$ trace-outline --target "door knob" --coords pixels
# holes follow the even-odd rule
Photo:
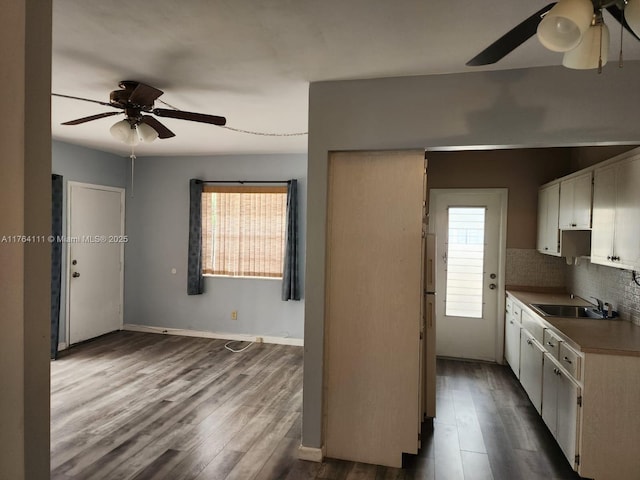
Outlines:
[[[76,278],[80,277],[80,273],[78,272],[73,272],[72,277]]]
[[[489,288],[492,289],[492,290],[497,288],[496,284],[492,283],[490,285],[489,283]]]

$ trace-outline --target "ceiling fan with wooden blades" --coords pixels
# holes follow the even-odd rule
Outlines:
[[[52,93],[53,96],[90,102],[120,110],[100,113],[62,123],[64,125],[78,125],[91,121],[124,113],[126,119],[112,126],[112,134],[126,143],[131,143],[139,137],[132,132],[137,132],[143,140],[151,141],[157,137],[163,139],[175,136],[175,134],[153,116],[186,120],[222,126],[226,125],[226,118],[219,116],[185,111],[174,109],[154,108],[154,103],[164,92],[154,87],[135,81],[126,80],[119,83],[120,89],[111,92],[109,102],[106,102],[74,96]]]
[[[570,68],[595,68],[585,58],[593,53],[586,52],[587,48],[600,48],[599,55],[606,54],[602,39],[606,36],[606,47],[608,48],[608,30],[602,18],[603,9],[607,11],[634,37],[640,41],[640,0],[562,0],[548,4],[527,18],[467,62],[466,66],[482,66],[496,63],[537,33],[542,44],[551,51],[568,52],[575,49],[582,44],[577,62],[575,53],[564,65]],[[597,35],[588,35],[590,27],[594,27],[599,30]],[[602,58],[600,58],[600,68],[602,65]],[[546,41],[551,37],[553,41]]]

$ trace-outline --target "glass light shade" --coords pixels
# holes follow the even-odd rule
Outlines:
[[[538,26],[537,31],[537,36],[539,40],[547,49],[558,52],[564,52],[574,49],[580,42],[583,34],[590,27],[593,14],[593,3],[589,0],[560,0],[544,17]]]
[[[146,123],[140,123],[137,127],[138,133],[141,139],[145,142],[149,143],[154,141],[159,135],[157,131]]]
[[[133,146],[138,144],[140,140],[136,128],[131,126],[128,120],[125,119],[115,123],[110,129],[110,133],[111,133],[113,137],[122,142]]]
[[[624,12],[624,16],[627,23],[636,35],[640,36],[640,0],[629,0],[629,1],[625,8]]]
[[[609,28],[603,23],[600,25],[592,25],[584,34],[581,43],[575,48],[565,53],[563,59],[563,65],[568,68],[577,69],[594,69],[599,67],[599,59],[601,54],[603,67],[607,63],[609,44]],[[602,50],[600,47],[600,37],[602,33]]]

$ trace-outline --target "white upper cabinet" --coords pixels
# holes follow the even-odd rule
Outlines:
[[[561,181],[560,186],[559,219],[559,228],[565,230],[579,229],[583,230],[591,228],[592,196],[592,172],[589,172],[573,177]]]
[[[591,251],[591,262],[620,268],[640,269],[640,156],[637,155],[594,170],[593,223]]]
[[[537,249],[542,253],[558,256],[560,255],[559,234],[559,213],[560,183],[554,183],[547,186],[540,188],[538,200],[538,222]]]

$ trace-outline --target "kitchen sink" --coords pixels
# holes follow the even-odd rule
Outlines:
[[[582,306],[558,305],[548,304],[532,304],[533,309],[543,316],[560,317],[585,318],[603,318],[603,314],[594,308]]]

